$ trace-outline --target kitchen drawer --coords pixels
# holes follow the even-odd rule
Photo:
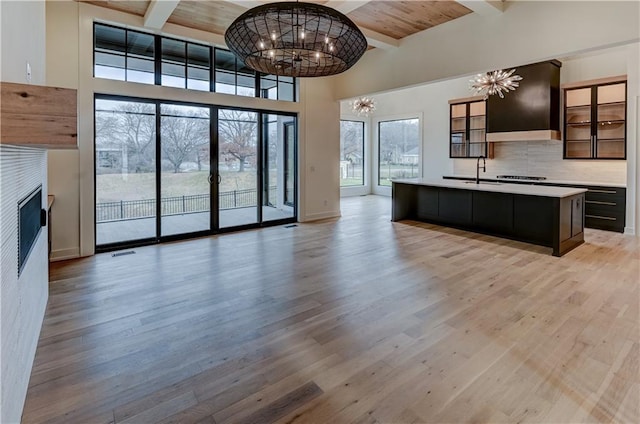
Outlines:
[[[612,216],[600,215],[596,213],[585,213],[585,227],[604,230],[620,232],[624,232],[624,214],[620,215]]]
[[[626,189],[617,187],[597,187],[589,186],[588,191],[585,195],[585,227],[611,231],[624,232],[626,205]]]
[[[626,197],[626,192],[624,189],[612,188],[589,188],[585,196],[586,200],[592,201],[607,202],[625,203]]]
[[[585,215],[590,215],[606,217],[614,217],[620,220],[624,221],[625,214],[625,210],[616,208],[597,206],[586,204],[585,211]]]
[[[617,202],[595,201],[585,200],[585,209],[586,213],[595,212],[602,214],[608,215],[619,214],[624,214],[625,210],[624,203]]]

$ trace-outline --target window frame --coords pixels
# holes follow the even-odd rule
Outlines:
[[[380,124],[387,122],[411,120],[418,120],[418,157],[417,178],[422,177],[423,173],[423,146],[424,142],[423,127],[423,115],[420,111],[419,113],[409,113],[405,114],[381,116],[376,118],[372,124],[374,133],[372,143],[374,146],[374,150],[371,161],[371,167],[373,171],[372,180],[372,192],[375,194],[390,196],[392,189],[391,185],[388,186],[379,184],[380,178]]]
[[[366,146],[366,126],[364,121],[355,119],[345,118],[341,118],[339,123],[346,122],[357,123],[361,124],[362,132],[361,146],[362,158],[362,178],[360,184],[356,184],[342,185],[342,178],[340,178],[340,189],[347,188],[360,188],[366,186]],[[341,131],[340,140],[340,152],[342,157],[342,133]]]
[[[236,56],[233,73],[226,69],[216,68],[215,58],[216,50],[230,52],[230,50],[181,38],[157,34],[98,21],[93,21],[93,59],[92,74],[94,78],[102,78],[128,82],[135,82],[127,80],[128,62],[127,42],[129,32],[138,33],[154,37],[154,51],[153,60],[154,66],[153,83],[137,82],[143,84],[179,88],[195,91],[205,92],[207,91],[192,88],[188,88],[189,80],[189,45],[205,47],[209,50],[209,92],[223,93],[216,90],[216,71],[233,74],[234,82],[234,95],[246,97],[269,98],[268,95],[263,95],[264,91],[261,86],[264,78],[271,80],[275,83],[276,95],[272,100],[298,102],[299,92],[299,80],[294,77],[283,77],[273,76],[256,72],[249,74],[239,71],[243,67]],[[121,56],[124,57],[124,79],[109,78],[96,76],[96,53],[104,53],[96,49],[96,29],[99,26],[125,31],[125,46]],[[184,87],[178,87],[162,84],[162,64],[167,63],[179,66],[170,62],[163,61],[162,48],[163,40],[185,42],[184,69],[185,73],[184,80]],[[238,93],[238,80],[240,75],[254,78],[254,96],[245,96]],[[291,84],[291,98],[284,98],[279,88],[281,84]],[[114,50],[113,53],[105,52],[119,57],[120,53]]]
[[[93,221],[94,247],[96,253],[107,252],[120,249],[188,239],[250,229],[270,227],[298,222],[300,213],[300,199],[298,191],[299,183],[299,169],[298,147],[300,140],[298,130],[298,123],[300,118],[298,113],[256,108],[231,106],[185,101],[99,93],[93,93],[94,142],[93,149],[93,207],[95,211],[98,196],[97,187],[97,160],[95,139],[96,135],[96,100],[103,100],[131,102],[150,104],[156,106],[154,115],[156,129],[154,142],[155,150],[155,158],[156,222],[155,235],[151,237],[117,242],[97,245],[97,223],[94,215]],[[293,148],[293,170],[294,174],[293,183],[293,216],[286,218],[271,220],[264,220],[260,207],[257,222],[229,227],[220,227],[219,219],[218,188],[211,185],[211,224],[210,229],[196,232],[166,235],[162,235],[161,192],[162,187],[161,176],[161,140],[162,132],[160,128],[162,114],[160,110],[161,105],[202,107],[210,109],[211,120],[210,125],[210,162],[213,166],[210,170],[210,175],[216,175],[219,171],[217,165],[219,157],[219,123],[218,114],[220,110],[229,110],[255,113],[258,124],[258,171],[257,189],[258,205],[262,204],[261,180],[264,169],[262,162],[262,131],[260,123],[265,115],[279,115],[293,118],[293,129],[294,133]]]

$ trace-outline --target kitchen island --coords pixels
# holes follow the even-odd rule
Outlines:
[[[392,179],[392,221],[410,219],[468,230],[549,247],[553,249],[553,256],[561,256],[584,242],[584,198],[586,189],[578,188],[539,186],[482,182],[478,184],[466,181],[427,179]]]

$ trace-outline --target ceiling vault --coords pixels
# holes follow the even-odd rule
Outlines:
[[[466,7],[476,13],[482,16],[493,16],[501,14],[504,10],[504,1],[484,0],[455,0],[460,4]]]
[[[330,0],[324,5],[330,7],[331,7],[346,15],[356,9],[370,2],[372,0]]]
[[[149,28],[160,29],[162,28],[177,6],[180,0],[151,0],[144,16],[144,26]]]

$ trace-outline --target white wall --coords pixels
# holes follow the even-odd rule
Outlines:
[[[375,49],[368,52],[350,71],[334,77],[336,98],[343,99],[467,75],[499,68],[522,65],[591,50],[604,48],[639,40],[640,2],[610,1],[507,1],[504,13],[493,16],[483,16],[473,13],[406,38],[401,41],[399,48],[389,50]]]
[[[43,85],[45,81],[45,69],[46,51],[45,42],[45,1],[10,1],[4,0],[0,2],[2,6],[0,37],[2,41],[1,57],[2,63],[0,74],[0,81],[19,83],[28,83],[26,72],[28,62],[31,66],[32,84]]]
[[[79,111],[78,136],[79,148],[77,152],[55,152],[51,154],[49,164],[51,170],[49,174],[52,193],[56,195],[55,213],[70,218],[54,226],[53,243],[53,257],[58,259],[94,254],[94,180],[93,99],[95,93],[109,94],[192,102],[217,105],[299,113],[299,220],[304,221],[339,215],[338,173],[328,164],[339,159],[339,104],[333,100],[330,80],[326,78],[304,80],[300,85],[300,102],[278,102],[270,100],[201,92],[92,78],[93,55],[92,28],[94,20],[143,29],[142,17],[68,0],[64,1],[47,2],[47,17],[50,34],[47,45],[48,54],[53,58],[64,57],[65,61],[59,61],[47,72],[47,82],[52,85],[77,87]],[[163,27],[162,33],[213,44],[221,44],[222,38],[213,34],[168,24]]]
[[[20,421],[32,366],[48,296],[47,227],[42,229],[19,278],[18,278],[17,202],[41,184],[43,189],[43,208],[46,207],[47,184],[46,177],[46,150],[1,145],[0,150],[0,356],[1,361],[0,376],[0,423],[16,423]],[[26,2],[14,1],[1,1],[0,6],[1,38],[1,56],[0,81],[27,83],[26,64],[30,62],[32,75],[31,84],[45,84],[45,4],[41,1]]]
[[[56,200],[52,209],[52,219],[57,221],[52,228],[52,258],[58,260],[79,257],[79,210],[80,206],[79,197],[79,150],[49,150],[48,155],[48,168],[49,194],[54,195]],[[46,44],[48,53],[46,67],[47,71],[46,78],[47,85],[73,89],[78,89],[78,7],[76,2],[60,1],[49,1],[46,5]]]
[[[326,78],[319,79],[305,79],[301,81],[301,90],[304,97],[304,111],[300,114],[301,158],[299,165],[301,196],[302,221],[307,221],[340,216],[339,164],[340,158],[340,104],[332,98],[330,81]]]

